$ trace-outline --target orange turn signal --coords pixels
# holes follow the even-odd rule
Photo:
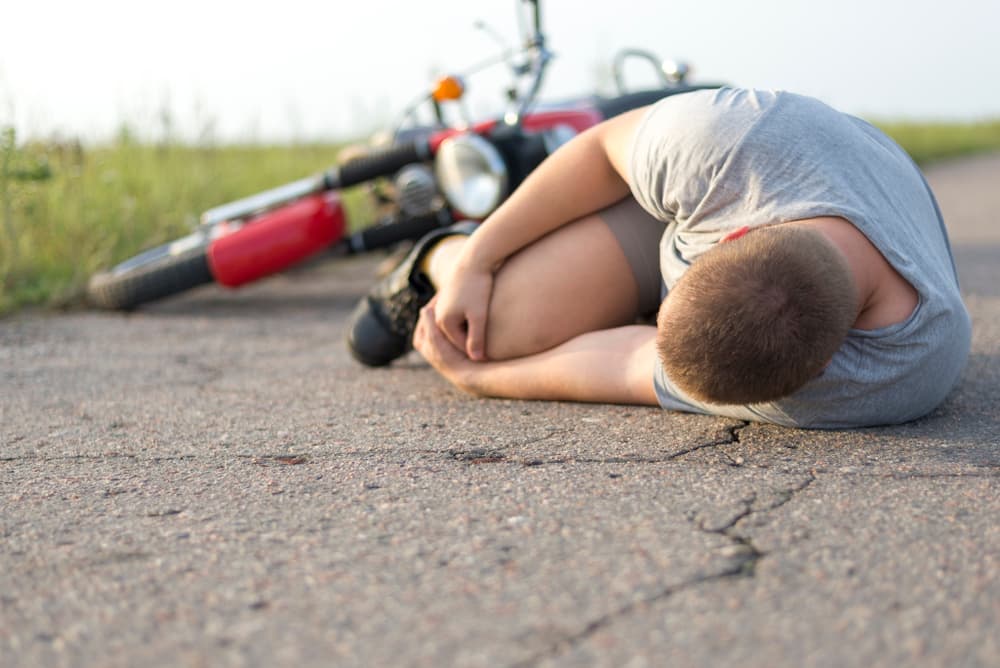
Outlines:
[[[464,84],[458,77],[450,76],[444,76],[438,80],[432,93],[434,100],[438,102],[460,99],[464,93]]]

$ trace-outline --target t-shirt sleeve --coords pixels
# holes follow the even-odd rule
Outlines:
[[[661,153],[663,149],[660,142],[663,134],[657,130],[657,119],[664,101],[660,101],[650,107],[641,119],[633,136],[629,152],[628,171],[628,184],[634,198],[649,214],[660,220],[667,221],[672,218],[671,212],[663,206],[662,198],[665,175],[659,167],[662,163]]]
[[[732,149],[754,117],[760,113],[760,101],[755,99],[748,103],[743,92],[724,88],[716,90],[702,90],[670,96],[652,105],[637,126],[629,152],[629,185],[633,195],[643,208],[653,216],[665,222],[685,219],[696,210],[711,186]]]
[[[691,226],[702,202],[718,170],[716,166],[724,157],[727,150],[726,142],[720,145],[718,138],[725,140],[730,133],[718,108],[718,99],[727,97],[717,90],[701,90],[670,96],[651,106],[639,120],[630,144],[627,157],[629,186],[635,200],[651,217],[664,223],[665,227],[659,249],[660,268],[663,284],[668,291],[689,266],[689,258],[685,255],[690,239],[681,239],[679,235]],[[696,251],[700,252],[718,239],[708,235],[700,235]]]

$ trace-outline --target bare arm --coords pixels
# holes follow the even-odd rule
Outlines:
[[[655,345],[656,328],[651,326],[630,326],[587,333],[539,354],[497,362],[473,362],[451,344],[434,322],[433,306],[422,310],[413,343],[432,366],[457,387],[474,395],[519,399],[555,400],[646,405],[658,405],[653,383],[653,371],[656,358]]]
[[[455,264],[452,280],[440,288],[437,321],[449,340],[473,359],[484,360],[485,324],[494,273],[508,257],[555,229],[612,204],[628,195],[627,172],[627,151],[644,109],[637,109],[604,122],[580,134],[544,161],[524,182],[480,227],[464,246]]]
[[[499,208],[482,225],[463,252],[465,261],[480,267],[496,268],[506,258],[556,228],[615,203],[630,193],[627,181],[627,152],[637,124],[645,111],[644,107],[615,117],[583,132],[547,158]]]

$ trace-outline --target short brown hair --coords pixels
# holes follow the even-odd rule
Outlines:
[[[822,235],[811,229],[785,224],[760,228],[735,241],[722,243],[697,259],[670,292],[659,313],[657,344],[659,355],[668,377],[682,390],[697,400],[718,404],[749,404],[775,400],[788,395],[819,374],[843,341],[858,312],[853,278],[844,258]]]

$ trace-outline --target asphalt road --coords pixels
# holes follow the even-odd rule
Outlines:
[[[389,370],[365,371],[352,362],[341,343],[344,318],[371,281],[372,259],[331,263],[230,294],[213,287],[127,315],[81,312],[0,320],[0,666],[342,665],[347,666],[993,666],[1000,665],[1000,280],[1000,155],[941,164],[927,171],[948,221],[974,325],[973,352],[962,384],[944,406],[923,420],[898,427],[834,433],[808,432],[642,408],[478,400],[455,393],[415,357]]]

